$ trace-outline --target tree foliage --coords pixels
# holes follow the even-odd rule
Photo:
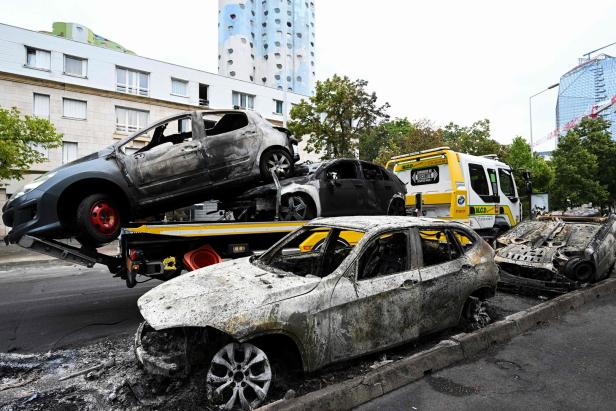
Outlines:
[[[548,192],[554,178],[554,171],[550,163],[546,161],[540,156],[531,152],[531,147],[523,137],[517,135],[509,146],[506,155],[503,159],[504,162],[511,166],[514,171],[514,173],[519,195],[525,195],[525,191],[523,175],[523,171],[530,171],[532,178],[534,191],[539,192]]]
[[[317,82],[314,95],[308,100],[304,100],[292,108],[290,113],[291,119],[288,124],[290,131],[298,137],[307,136],[307,151],[319,153],[322,159],[326,159],[346,157],[355,157],[360,140],[373,132],[376,125],[383,119],[388,119],[386,112],[389,107],[388,102],[380,106],[377,102],[377,97],[375,93],[369,93],[366,89],[368,83],[364,80],[352,80],[345,76],[334,75],[331,79]]]
[[[62,141],[62,134],[57,133],[55,128],[49,120],[30,116],[21,117],[18,108],[6,109],[0,107],[0,179],[21,179],[24,172],[29,169],[32,164],[45,161],[45,156],[39,152],[37,148],[45,150],[61,146]]]
[[[572,129],[564,136],[560,138],[552,159],[554,165],[555,177],[551,192],[551,201],[555,208],[563,208],[590,203],[597,206],[613,206],[616,195],[614,180],[616,173],[616,165],[614,161],[616,150],[616,143],[610,139],[609,124],[600,117],[595,119],[584,118],[579,125]]]
[[[483,155],[494,154],[503,159],[507,153],[507,146],[499,143],[491,138],[490,122],[487,118],[474,123],[470,126],[460,126],[451,122],[441,130],[442,136],[444,143],[456,151],[473,155]]]

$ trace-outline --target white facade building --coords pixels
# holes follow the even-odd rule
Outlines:
[[[63,137],[63,147],[45,153],[49,161],[34,165],[21,181],[0,181],[0,206],[20,187],[40,174],[80,157],[99,150],[121,139],[150,122],[174,113],[207,108],[228,109],[238,106],[259,112],[264,118],[281,125],[285,124],[291,106],[300,102],[305,96],[294,93],[177,65],[12,26],[0,24],[0,108],[17,107],[24,115],[35,115],[49,118]],[[0,224],[0,235],[6,230]]]

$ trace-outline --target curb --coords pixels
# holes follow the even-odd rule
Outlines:
[[[38,259],[19,260],[15,260],[4,262],[0,261],[0,270],[6,270],[11,269],[28,266],[45,265],[72,265],[72,263],[66,261],[53,258],[45,259],[36,260]]]
[[[303,410],[346,410],[351,409],[403,386],[418,380],[425,375],[470,358],[492,346],[504,343],[521,334],[537,326],[602,297],[616,293],[616,278],[608,278],[589,288],[574,291],[508,316],[504,319],[472,333],[460,333],[440,342],[433,347],[344,382],[338,383],[293,399],[276,401],[258,408],[262,411]]]

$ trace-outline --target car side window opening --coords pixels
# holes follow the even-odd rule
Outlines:
[[[469,171],[472,189],[479,195],[490,195],[488,182],[485,173],[483,166],[476,164],[468,163]]]
[[[362,161],[361,165],[363,174],[366,180],[383,180],[383,174],[381,170],[378,166],[368,163],[363,163]]]
[[[508,197],[515,197],[515,188],[513,180],[511,171],[506,169],[499,168],[498,171],[500,182],[501,191]]]
[[[467,233],[461,230],[453,230],[453,233],[456,239],[464,252],[465,252],[472,248],[476,243],[476,241],[474,237]]]
[[[212,119],[213,115],[206,114],[204,117],[206,136],[213,136],[227,133],[244,128],[249,124],[246,114],[241,112],[224,113],[220,118],[220,114]]]
[[[275,270],[302,276],[315,276],[324,277],[336,270],[345,259],[363,235],[362,232],[351,230],[340,230],[327,227],[316,227],[310,226],[302,229],[286,238],[283,242],[260,257],[259,263]]]
[[[499,194],[498,184],[497,180],[496,171],[497,170],[489,168],[487,169],[490,182],[492,189],[492,194],[495,195],[495,196]]]
[[[443,229],[425,229],[423,230],[419,230],[419,234],[423,255],[423,266],[428,267],[457,259],[461,255],[457,245],[453,239],[449,234],[449,230]]]
[[[358,281],[365,280],[395,274],[409,270],[409,252],[408,237],[406,232],[395,232],[381,235],[367,246],[359,260],[357,276]]]
[[[326,174],[333,179],[357,179],[358,177],[357,169],[355,163],[351,161],[340,161],[327,168]]]
[[[166,147],[192,140],[192,133],[191,120],[190,116],[185,116],[180,118],[176,118],[169,121],[150,128],[143,131],[130,140],[134,146],[136,141],[144,144],[136,153],[141,153],[146,151],[150,151],[154,149],[163,151]],[[136,152],[128,146],[128,142],[122,147],[125,154],[131,154]]]

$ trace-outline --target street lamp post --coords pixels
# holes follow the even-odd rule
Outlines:
[[[529,97],[529,109],[530,131],[530,139],[531,153],[533,152],[534,148],[533,134],[532,113],[532,98],[537,96],[541,94],[558,86],[559,86],[559,83],[556,83],[537,93]]]

